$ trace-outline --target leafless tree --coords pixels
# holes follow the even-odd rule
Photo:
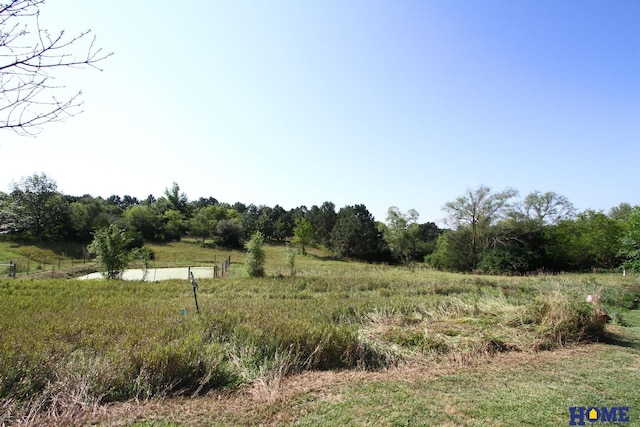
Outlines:
[[[10,129],[21,135],[28,135],[37,133],[43,124],[59,121],[82,112],[81,91],[73,93],[64,90],[65,86],[55,83],[56,75],[61,69],[90,67],[100,70],[97,64],[112,55],[95,46],[95,38],[89,29],[74,36],[67,36],[64,30],[50,32],[40,26],[40,9],[46,0],[11,0],[5,3],[0,3],[0,129]]]

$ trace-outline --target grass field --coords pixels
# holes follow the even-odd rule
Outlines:
[[[191,286],[186,280],[157,283],[36,279],[24,272],[16,279],[0,278],[0,424],[210,425],[568,425],[568,406],[631,406],[632,425],[640,425],[640,316],[637,308],[640,289],[638,277],[614,275],[567,275],[524,277],[469,276],[338,261],[317,250],[296,258],[295,276],[288,268],[283,247],[267,247],[267,278],[246,278],[241,252],[231,253],[232,273],[224,279],[200,281],[198,297],[202,313],[196,314]],[[229,255],[189,243],[154,246],[156,266],[190,265]],[[606,327],[585,298],[589,294],[613,319]],[[0,254],[12,256],[21,248],[2,244]]]

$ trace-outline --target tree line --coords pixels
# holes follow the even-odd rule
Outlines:
[[[640,251],[640,207],[622,203],[607,213],[589,209],[578,213],[567,198],[556,193],[535,191],[518,200],[518,191],[511,189],[495,192],[485,185],[474,189],[468,189],[465,194],[446,204],[443,209],[447,212],[452,229],[448,230],[439,238],[434,252],[427,257],[427,261],[436,268],[455,271],[475,271],[485,273],[514,273],[606,270],[619,269],[637,270]]]
[[[124,231],[126,239],[135,247],[141,247],[144,242],[167,242],[189,237],[203,244],[229,248],[242,248],[245,242],[256,232],[260,232],[266,241],[276,243],[293,242],[304,253],[309,246],[319,246],[334,252],[339,256],[351,257],[368,261],[389,262],[393,260],[392,252],[384,239],[384,230],[362,203],[337,209],[334,203],[328,201],[310,208],[303,206],[288,210],[278,205],[274,207],[237,202],[233,204],[220,202],[212,196],[190,201],[177,183],[166,189],[163,195],[157,198],[152,195],[143,200],[127,195],[122,196],[115,195],[105,198],[88,195],[72,196],[59,193],[55,180],[43,173],[25,177],[12,183],[9,193],[0,193],[0,234],[15,240],[42,242],[71,241],[85,243],[91,242],[96,232],[113,224]],[[434,223],[420,224],[411,249],[412,259],[422,259],[434,248],[439,229]]]
[[[390,207],[384,222],[378,222],[363,204],[348,205],[338,209],[329,201],[310,207],[302,206],[287,210],[278,205],[273,207],[237,202],[231,205],[210,197],[190,201],[175,182],[159,198],[149,195],[144,201],[128,195],[104,198],[87,195],[78,197],[60,193],[54,180],[42,172],[12,183],[9,194],[0,192],[0,233],[6,239],[42,242],[70,241],[89,244],[100,230],[115,226],[122,231],[130,248],[142,247],[145,242],[167,242],[189,237],[203,244],[229,248],[242,248],[254,234],[259,233],[266,242],[292,243],[304,254],[309,246],[323,247],[339,256],[374,262],[387,262],[408,265],[423,262],[442,270],[499,274],[524,274],[532,272],[583,271],[598,269],[636,268],[640,266],[640,208],[623,203],[607,212],[588,210],[578,213],[566,197],[550,192],[533,192],[518,200],[517,190],[509,189],[497,193],[484,186],[472,189],[443,207],[448,217],[446,230],[432,222],[420,223],[418,211],[401,212],[397,207]]]

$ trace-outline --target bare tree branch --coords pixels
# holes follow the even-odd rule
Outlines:
[[[64,93],[65,86],[53,84],[57,77],[57,72],[63,69],[91,67],[101,71],[97,64],[112,55],[97,47],[95,36],[91,37],[91,29],[69,38],[64,30],[51,34],[40,26],[40,6],[44,5],[44,0],[12,0],[5,4],[0,4],[0,129],[10,129],[21,135],[31,135],[37,133],[44,124],[63,120],[80,113],[82,104],[80,91],[70,95]],[[76,54],[76,47],[77,46],[82,54]],[[62,98],[55,97],[57,92]]]

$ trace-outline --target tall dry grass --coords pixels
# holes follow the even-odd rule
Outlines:
[[[424,363],[445,358],[462,362],[497,352],[545,350],[576,342],[601,338],[605,328],[585,300],[585,294],[601,293],[602,305],[626,310],[636,291],[612,276],[560,276],[529,278],[480,277],[338,262],[318,258],[302,262],[295,277],[210,280],[200,280],[199,299],[201,314],[194,312],[192,288],[185,280],[157,283],[51,280],[0,280],[0,423],[17,423],[45,415],[54,418],[80,409],[95,408],[110,401],[180,394],[193,395],[252,383],[253,391],[267,401],[274,398],[284,376],[300,371],[350,368],[375,369],[407,363]]]

